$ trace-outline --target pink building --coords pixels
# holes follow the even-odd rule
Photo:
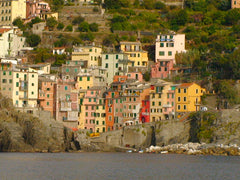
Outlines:
[[[55,114],[55,117],[57,121],[63,122],[64,125],[70,128],[77,128],[78,124],[78,92],[75,87],[75,82],[66,82],[61,80],[57,80],[59,81],[55,84],[56,93],[55,98],[56,105],[54,110]]]
[[[87,90],[83,101],[83,105],[85,106],[85,117],[84,128],[90,130],[90,132],[94,132],[96,131],[95,126],[96,125],[95,120],[95,115],[97,108],[98,103],[103,104],[99,102],[99,99],[101,92],[102,87],[99,87],[95,86],[97,87],[92,87]]]
[[[163,61],[159,61],[157,62],[152,66],[151,67],[151,78],[162,78],[160,79],[168,78],[172,69],[173,69],[173,60],[167,60]]]
[[[141,72],[131,72],[127,73],[127,78],[130,79],[134,79],[141,82],[142,80],[143,82],[143,76]]]
[[[43,1],[37,0],[27,0],[26,3],[26,19],[30,20],[36,18],[34,17],[38,17],[42,19],[43,14],[51,11],[49,4]]]
[[[163,104],[163,113],[165,117],[165,119],[173,119],[175,115],[175,90],[177,85],[171,85],[170,89],[167,92],[167,104]]]

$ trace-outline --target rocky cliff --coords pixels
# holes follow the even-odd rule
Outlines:
[[[81,130],[74,132],[52,119],[39,116],[38,118],[28,114],[16,111],[9,100],[0,95],[0,151],[21,152],[51,152],[74,151],[80,150],[87,151],[125,151],[129,149],[144,149],[150,147],[151,145],[160,147],[167,146],[174,144],[186,144],[190,142],[197,143],[205,143],[213,145],[229,145],[240,146],[240,112],[239,108],[228,110],[209,112],[200,112],[191,114],[187,120],[180,122],[179,119],[164,121],[153,123],[141,124],[134,126],[128,126],[116,131],[114,131],[103,133],[98,137],[91,138],[86,130]]]

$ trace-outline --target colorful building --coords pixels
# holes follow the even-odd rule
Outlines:
[[[1,1],[0,10],[1,14],[0,15],[0,25],[12,25],[12,23],[16,18],[20,17],[21,19],[25,19],[26,17],[26,1],[24,0],[10,0],[8,1]]]
[[[148,65],[148,52],[143,50],[140,42],[120,42],[120,50],[128,55],[128,58],[131,62],[132,60],[132,66],[137,67],[147,67]]]
[[[30,72],[26,69],[20,68],[22,69],[18,69],[18,71],[14,71],[10,69],[8,70],[1,70],[0,73],[0,81],[1,93],[8,97],[12,99],[13,105],[16,107],[37,107],[38,89],[38,74],[34,72]]]
[[[149,97],[150,99],[149,95],[145,100],[142,100],[142,103],[140,115],[140,119],[141,123],[146,123],[150,122],[150,101]]]
[[[52,117],[54,112],[55,106],[55,86],[56,82],[55,81],[50,79],[50,78],[43,77],[39,77],[38,85],[39,89],[38,98],[39,107],[41,107],[44,111],[48,111],[51,112]]]
[[[90,45],[92,46],[82,46],[78,47],[74,46],[73,49],[72,55],[71,56],[71,60],[73,61],[86,60],[88,63],[88,67],[96,67],[101,65],[101,58],[102,48],[94,45]]]
[[[240,8],[240,0],[231,0],[231,6],[232,10],[234,8]]]
[[[206,91],[205,89],[200,87],[198,84],[194,83],[184,83],[176,87],[175,93],[176,113],[179,114],[186,112],[190,112],[199,111],[200,109],[201,101],[201,97],[205,92]]]
[[[155,62],[161,61],[172,60],[174,60],[173,61],[175,65],[175,57],[176,53],[186,52],[185,47],[185,34],[182,34],[171,33],[167,34],[161,34],[157,36],[155,47]]]
[[[56,121],[62,122],[65,126],[72,128],[77,128],[78,126],[78,114],[79,110],[78,101],[78,92],[76,88],[75,87],[75,82],[73,81],[64,81],[60,79],[59,79],[55,85],[56,93],[55,99],[56,105],[54,111]]]
[[[123,53],[102,53],[102,68],[105,68],[107,72],[107,84],[110,85],[113,81],[113,77],[116,75],[125,75],[128,71],[128,63],[130,62],[127,55]]]
[[[169,77],[171,73],[171,71],[173,68],[173,60],[164,60],[157,62],[153,65],[151,67],[151,78],[159,78],[164,79]]]

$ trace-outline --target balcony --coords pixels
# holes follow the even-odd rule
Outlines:
[[[71,102],[67,101],[63,101],[61,102],[60,103],[60,111],[72,111],[71,104]]]

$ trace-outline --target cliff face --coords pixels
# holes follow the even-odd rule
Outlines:
[[[67,151],[73,149],[79,149],[71,142],[74,142],[73,136],[73,132],[69,129],[66,128],[61,124],[53,120],[44,118],[40,119],[28,114],[16,111],[12,105],[10,100],[0,95],[0,151],[21,152],[54,152]]]
[[[184,122],[180,122],[177,120],[165,121],[153,123],[134,126],[129,126],[117,131],[109,132],[101,134],[100,137],[89,138],[89,144],[93,145],[97,150],[109,151],[112,150],[118,150],[130,147],[138,149],[149,147],[151,145],[164,146],[174,144],[185,144],[189,142],[207,143],[216,144],[233,144],[240,145],[240,113],[239,109],[233,109],[229,110],[223,110],[219,112],[209,112],[201,113],[197,114],[196,119],[192,118]]]
[[[120,130],[103,133],[98,137],[91,138],[87,136],[87,131],[83,130],[75,132],[52,119],[41,116],[38,118],[28,114],[16,111],[9,100],[0,95],[0,151],[21,152],[55,152],[83,150],[86,151],[125,151],[130,148],[139,149],[147,148],[152,145],[156,146],[165,146],[173,144],[184,144],[191,142],[218,144],[235,144],[240,146],[240,112],[239,108],[227,110],[223,110],[218,112],[201,112],[197,113],[188,120],[184,122],[179,122],[179,120],[171,120],[125,127]]]

